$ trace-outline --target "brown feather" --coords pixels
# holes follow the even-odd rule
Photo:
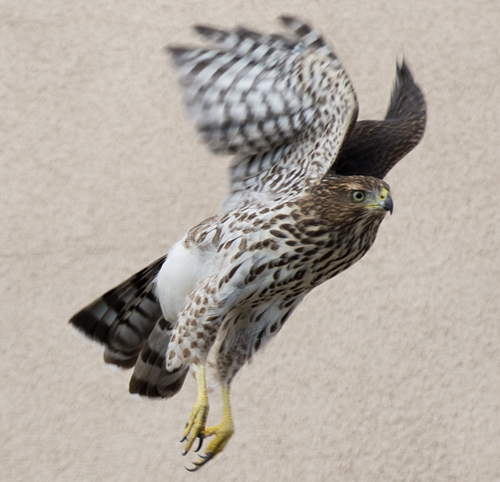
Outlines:
[[[357,122],[351,134],[345,142],[336,161],[330,171],[341,175],[363,175],[376,177],[382,179],[394,166],[398,162],[418,144],[424,133],[426,122],[426,102],[420,87],[415,83],[410,70],[404,61],[397,68],[396,80],[387,114],[385,120],[381,121],[366,120]]]

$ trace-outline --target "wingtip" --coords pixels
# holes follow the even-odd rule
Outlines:
[[[391,98],[391,102],[390,107],[388,113],[392,111],[395,105],[397,104],[403,90],[415,87],[415,82],[407,61],[404,56],[396,61],[396,75],[392,92]]]
[[[196,33],[212,41],[219,42],[225,38],[228,34],[228,32],[211,26],[202,24],[198,24],[193,27]]]
[[[299,29],[303,30],[302,35],[309,31],[312,31],[312,29],[308,23],[295,16],[291,15],[282,15],[278,17],[284,25],[292,30],[296,31]]]
[[[214,28],[207,25],[202,24],[198,24],[193,26],[193,30],[197,33],[201,35],[206,36],[210,34],[215,30]]]
[[[165,53],[169,54],[170,55],[180,55],[189,49],[186,49],[188,48],[172,45],[166,45],[164,48]]]
[[[283,14],[285,15],[280,15],[278,18],[280,21],[286,25],[287,25],[293,22],[297,21],[297,18],[291,15],[289,15]]]
[[[178,67],[183,64],[183,60],[185,60],[186,54],[193,50],[188,48],[177,46],[170,46],[168,45],[164,47],[164,53],[172,60],[174,64]]]
[[[409,79],[413,81],[413,76],[406,59],[403,54],[402,59],[397,61],[397,78],[402,80]]]

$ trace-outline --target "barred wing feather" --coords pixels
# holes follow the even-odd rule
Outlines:
[[[188,114],[195,120],[197,129],[207,146],[215,153],[237,155],[230,168],[230,191],[238,198],[245,191],[268,192],[281,195],[290,192],[301,192],[307,185],[320,179],[328,170],[335,159],[343,139],[356,118],[358,105],[349,79],[335,55],[318,34],[303,22],[289,17],[282,17],[282,22],[295,33],[293,38],[277,35],[262,35],[242,28],[229,32],[206,27],[197,27],[198,32],[216,44],[213,49],[170,48],[177,69]]]

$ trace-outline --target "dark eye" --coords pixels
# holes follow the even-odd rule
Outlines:
[[[364,191],[356,190],[357,191],[352,191],[352,195],[351,193],[352,199],[353,201],[358,203],[364,201],[366,197],[366,193]]]

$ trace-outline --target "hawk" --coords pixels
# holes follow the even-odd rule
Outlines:
[[[353,86],[340,61],[318,33],[297,18],[280,17],[291,35],[265,35],[242,28],[226,31],[204,26],[196,27],[197,32],[213,44],[209,48],[169,48],[183,89],[185,106],[205,144],[215,153],[235,155],[229,167],[229,193],[224,201],[223,214],[210,217],[194,227],[162,257],[111,290],[76,314],[69,322],[88,337],[104,345],[104,362],[133,370],[129,392],[149,397],[171,397],[180,390],[191,368],[197,380],[198,395],[184,432],[185,454],[198,442],[197,452],[206,437],[213,437],[191,470],[196,470],[223,450],[235,430],[230,405],[230,384],[240,368],[277,333],[309,291],[353,265],[371,248],[384,216],[394,208],[388,184],[383,179],[390,169],[420,141],[426,124],[426,103],[404,60],[399,66],[387,115],[383,121],[357,121],[358,104]],[[208,411],[207,370],[220,382],[223,401],[223,419],[217,426],[206,427]]]

